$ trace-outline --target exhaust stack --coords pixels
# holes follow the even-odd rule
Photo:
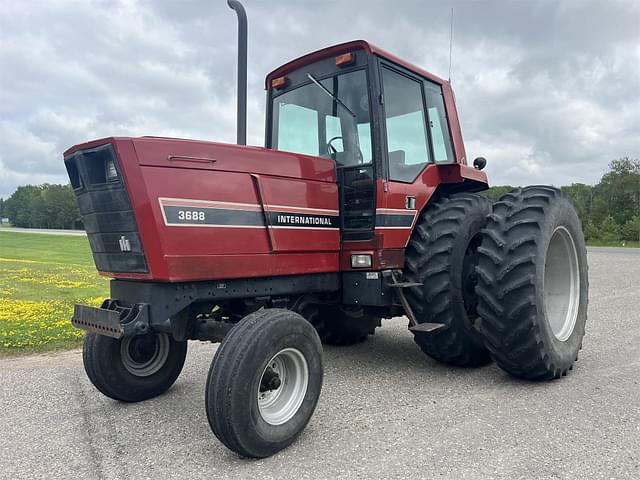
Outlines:
[[[237,72],[238,95],[237,102],[237,145],[246,145],[247,87],[247,19],[246,12],[242,4],[237,0],[227,0],[228,6],[236,12],[238,20],[238,49]]]

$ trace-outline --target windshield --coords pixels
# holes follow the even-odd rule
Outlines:
[[[326,90],[312,82],[273,98],[273,123],[271,145],[273,149],[329,158],[333,158],[339,165],[348,166],[370,163],[372,159],[371,132],[366,72],[362,69],[320,80],[319,82]]]

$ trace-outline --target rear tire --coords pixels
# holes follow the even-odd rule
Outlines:
[[[482,318],[482,331],[486,344],[497,364],[512,375],[531,380],[547,380],[561,377],[571,369],[577,357],[585,331],[588,297],[588,272],[585,243],[580,221],[571,203],[560,190],[545,186],[532,186],[516,190],[504,196],[496,203],[483,236],[478,267],[479,281],[477,290],[480,301],[479,312]]]
[[[482,365],[490,362],[490,356],[484,345],[482,337],[473,326],[477,318],[475,289],[476,277],[474,269],[477,262],[477,248],[480,242],[479,232],[485,225],[487,216],[491,211],[490,203],[486,198],[470,193],[459,193],[439,200],[425,209],[415,227],[405,254],[404,279],[424,284],[407,290],[406,297],[419,323],[441,323],[447,325],[433,332],[414,332],[414,339],[423,352],[441,362],[452,365],[469,367]]]
[[[117,339],[93,333],[86,333],[83,346],[83,364],[88,377],[94,386],[103,394],[113,399],[125,402],[138,402],[158,396],[170,388],[181,373],[187,353],[187,341],[177,342],[168,334],[155,334]]]
[[[346,346],[364,342],[369,336],[375,334],[375,329],[381,325],[381,318],[368,313],[361,307],[350,307],[334,304],[323,304],[315,303],[303,298],[294,309],[310,322],[316,330],[323,344],[338,346]]]
[[[314,411],[320,394],[323,376],[322,348],[319,337],[311,324],[298,314],[289,310],[279,309],[264,309],[250,314],[240,321],[227,335],[215,355],[208,374],[206,390],[206,411],[210,426],[218,439],[231,450],[245,457],[263,458],[272,455],[292,444],[306,426]]]

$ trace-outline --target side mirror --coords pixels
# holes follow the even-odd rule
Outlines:
[[[487,164],[487,160],[483,157],[478,157],[474,159],[473,164],[474,168],[478,169],[479,170],[483,170]]]

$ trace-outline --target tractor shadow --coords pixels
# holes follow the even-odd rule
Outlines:
[[[508,389],[518,388],[541,384],[512,377],[493,363],[479,367],[459,367],[444,364],[435,360],[423,352],[413,340],[413,334],[408,330],[406,319],[383,320],[382,327],[377,329],[375,335],[369,337],[365,342],[356,345],[340,347],[324,345],[325,371],[329,376],[334,373],[346,378],[350,376],[359,377],[359,376],[396,377],[400,375],[407,378],[446,383],[460,381],[467,383],[481,385],[500,385]]]
[[[375,335],[371,336],[363,343],[344,347],[324,346],[325,360],[325,366],[330,369],[335,368],[351,370],[367,369],[379,375],[382,372],[396,373],[401,370],[405,374],[411,373],[418,374],[429,374],[439,376],[449,376],[453,370],[466,375],[471,374],[479,369],[460,368],[448,366],[441,363],[424,354],[414,341],[412,333],[408,331],[406,319],[391,319],[383,322],[382,327],[377,329]]]
[[[493,364],[477,368],[460,368],[442,364],[425,355],[414,342],[403,318],[386,321],[365,343],[346,347],[324,346],[324,384],[318,407],[311,423],[293,446],[301,451],[312,451],[325,442],[327,433],[347,428],[355,435],[370,435],[372,431],[392,432],[395,424],[402,424],[417,413],[430,416],[434,407],[455,416],[458,408],[463,408],[470,412],[482,412],[484,406],[506,401],[519,402],[523,394],[534,390],[551,388],[547,385],[514,379]],[[195,344],[182,377],[167,393],[150,402],[137,405],[114,405],[108,410],[122,422],[140,422],[151,414],[158,420],[157,429],[148,439],[159,448],[170,438],[175,445],[181,445],[180,450],[197,456],[201,464],[211,468],[222,464],[246,470],[247,477],[255,466],[276,464],[291,451],[287,450],[269,459],[254,461],[242,460],[216,440],[209,427],[203,402],[206,376],[217,345]],[[126,450],[134,446],[124,443],[121,448]]]

